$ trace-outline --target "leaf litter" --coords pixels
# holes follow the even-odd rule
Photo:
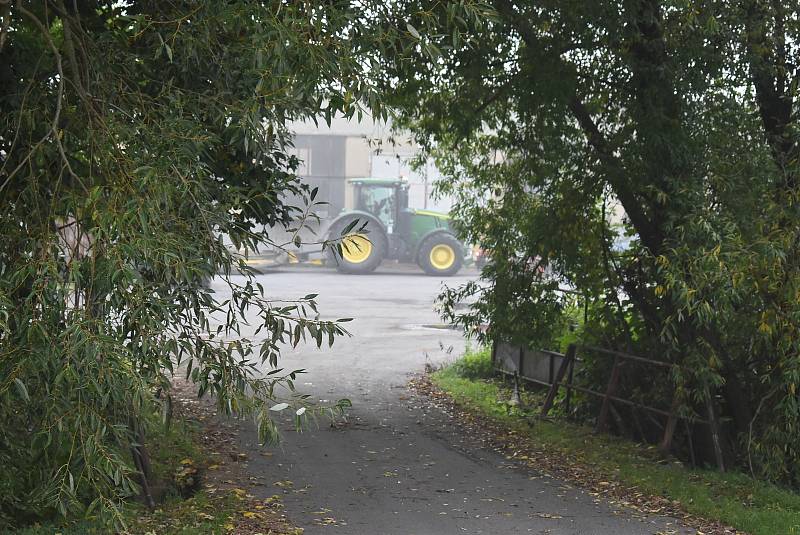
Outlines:
[[[680,502],[663,497],[649,494],[634,486],[613,480],[582,460],[579,455],[569,455],[564,452],[535,443],[527,436],[495,420],[464,407],[432,382],[428,375],[419,375],[409,381],[408,386],[410,390],[454,420],[465,436],[470,436],[478,445],[501,455],[518,466],[538,472],[530,477],[536,479],[543,476],[573,485],[584,490],[598,501],[604,501],[613,507],[624,508],[628,513],[643,519],[655,515],[673,518],[702,535],[746,535],[745,533],[716,521],[700,517],[684,510]],[[677,525],[675,530],[662,531],[657,535],[668,535],[680,532]],[[558,515],[542,516],[548,513],[535,514],[541,518],[558,518]]]

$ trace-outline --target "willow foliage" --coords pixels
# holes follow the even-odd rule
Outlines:
[[[393,38],[391,23],[383,33],[366,31],[361,15],[370,3],[166,1],[0,1],[0,281],[0,465],[0,528],[59,512],[63,515],[113,513],[122,501],[146,490],[147,455],[142,443],[157,414],[169,415],[169,382],[174,373],[186,374],[201,395],[212,394],[225,411],[256,418],[262,440],[275,440],[277,431],[268,414],[283,386],[291,390],[294,372],[278,368],[280,346],[310,340],[322,345],[347,332],[338,322],[319,320],[313,294],[291,302],[272,302],[239,256],[227,249],[223,237],[251,251],[271,240],[261,228],[291,223],[302,211],[286,199],[314,203],[314,194],[295,179],[296,160],[288,155],[287,120],[358,114],[365,103],[380,117],[381,100],[368,80],[364,56]],[[226,288],[215,294],[205,282],[218,273]]]

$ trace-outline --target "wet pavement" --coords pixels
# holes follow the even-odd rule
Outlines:
[[[323,268],[268,271],[258,279],[272,297],[289,298],[317,292],[322,318],[355,317],[348,327],[354,337],[338,340],[333,348],[320,350],[310,345],[285,352],[281,364],[285,368],[305,368],[310,372],[298,378],[297,388],[325,404],[346,396],[354,402],[347,422],[331,427],[325,420],[298,435],[288,421],[283,427],[283,444],[273,448],[259,448],[252,426],[241,435],[241,448],[249,453],[249,471],[266,484],[250,491],[262,497],[283,493],[287,515],[309,535],[326,534],[415,535],[484,534],[636,534],[675,533],[674,519],[642,516],[631,511],[621,511],[576,488],[515,466],[497,454],[474,446],[447,414],[412,395],[405,387],[412,374],[422,372],[427,362],[435,366],[458,358],[466,345],[459,332],[434,327],[441,322],[432,306],[442,282],[411,269],[383,268],[369,276],[346,276]],[[473,273],[444,280],[450,286],[468,281]]]

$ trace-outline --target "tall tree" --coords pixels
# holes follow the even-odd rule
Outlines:
[[[682,365],[674,380],[687,405],[710,394],[716,384],[724,395],[723,415],[733,422],[732,447],[742,464],[773,478],[800,483],[800,455],[794,435],[800,424],[798,336],[800,269],[798,250],[798,55],[800,7],[796,2],[626,0],[622,2],[533,1],[492,0],[481,23],[448,22],[448,7],[434,2],[403,2],[420,39],[419,53],[387,72],[386,83],[396,87],[396,104],[404,110],[402,124],[411,126],[452,177],[440,189],[459,198],[456,208],[467,236],[493,252],[493,263],[483,274],[493,284],[463,321],[492,320],[496,336],[525,338],[525,331],[547,332],[547,324],[564,303],[555,287],[565,285],[592,297],[596,312],[594,331],[605,343],[642,351],[653,350]],[[533,264],[547,268],[555,277],[543,278]],[[449,46],[459,36],[463,44]]]

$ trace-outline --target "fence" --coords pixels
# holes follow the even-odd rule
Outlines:
[[[560,388],[567,389],[564,401],[566,410],[569,411],[573,390],[602,399],[601,407],[596,420],[595,432],[607,431],[609,418],[614,410],[612,404],[628,405],[666,418],[658,449],[665,455],[672,449],[672,440],[680,417],[677,413],[678,401],[675,396],[669,409],[654,407],[618,396],[623,368],[630,362],[669,371],[677,365],[671,363],[598,347],[570,345],[565,353],[536,349],[530,349],[496,341],[492,349],[492,360],[495,370],[548,388],[548,392],[541,409],[541,416],[546,417],[552,408]],[[608,358],[612,367],[605,393],[574,383],[574,376],[582,364],[581,353],[589,351],[601,358]],[[684,420],[708,426],[716,464],[720,471],[725,471],[725,466],[720,437],[719,424],[712,396],[707,394],[705,406],[706,418],[691,417]],[[692,445],[689,449],[694,456]]]

